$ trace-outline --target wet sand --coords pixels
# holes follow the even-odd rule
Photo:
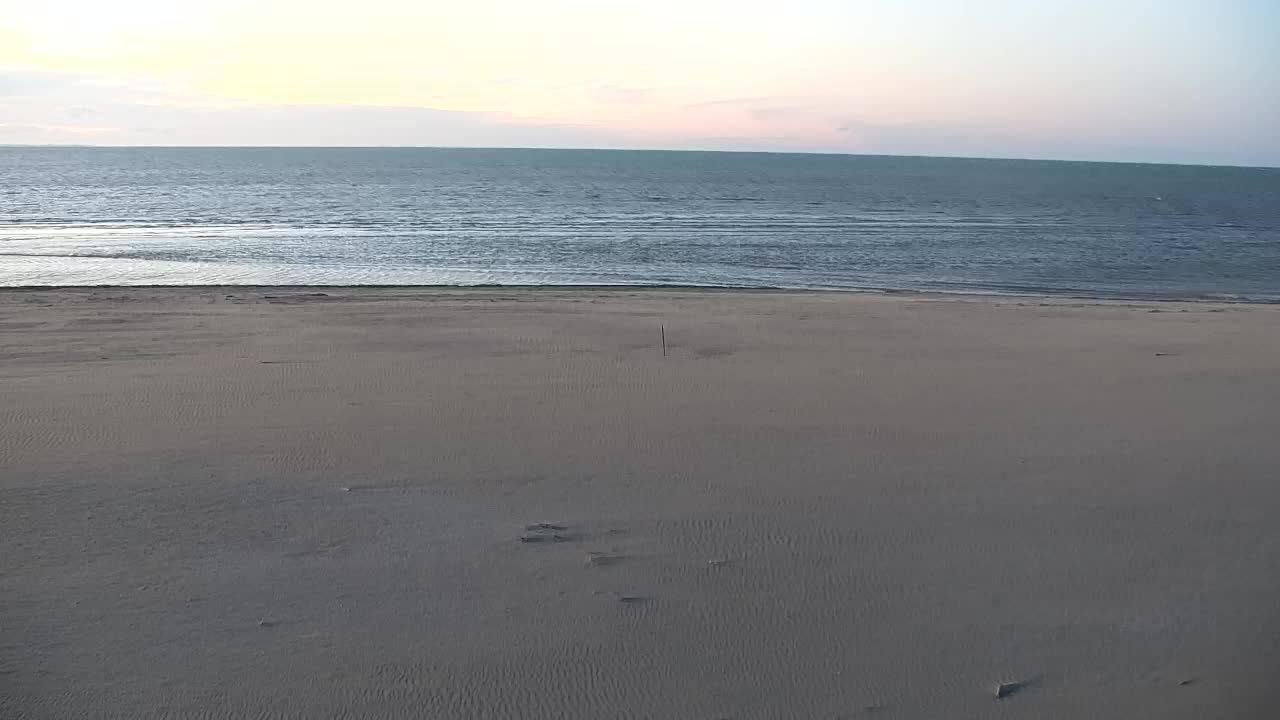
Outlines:
[[[1280,307],[899,295],[600,289],[203,289],[6,290],[0,299],[0,717],[541,718],[1263,718],[1280,710]]]

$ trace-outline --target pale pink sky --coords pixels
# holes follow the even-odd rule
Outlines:
[[[456,3],[414,0],[302,1],[0,0],[0,142],[135,144],[255,144],[648,147],[1042,157],[1280,165],[1280,52],[1275,41],[1280,5],[1266,0],[1073,0],[1069,1],[925,0],[861,3],[854,0],[725,1],[477,0]]]

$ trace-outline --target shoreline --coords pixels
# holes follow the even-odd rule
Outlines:
[[[253,284],[165,285],[0,285],[0,293],[13,292],[125,290],[159,290],[204,292],[217,291],[309,291],[346,290],[375,291],[381,290],[462,291],[507,291],[626,292],[633,291],[656,292],[664,291],[793,295],[816,294],[954,298],[997,299],[1020,298],[1029,299],[1087,301],[1102,303],[1169,303],[1280,306],[1280,298],[1206,295],[1148,295],[1094,294],[1072,291],[1059,292],[1030,290],[1024,292],[984,289],[972,291],[878,287],[868,288],[749,286],[667,284],[471,284],[465,285],[425,284]]]

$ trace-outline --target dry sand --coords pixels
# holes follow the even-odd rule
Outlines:
[[[880,295],[613,290],[279,289],[6,290],[0,297],[0,718],[860,718],[1277,718],[1280,663],[1280,307]]]

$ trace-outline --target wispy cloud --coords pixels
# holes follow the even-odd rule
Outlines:
[[[75,135],[97,135],[118,132],[121,128],[94,126],[79,126],[65,125],[63,126],[56,126],[52,129],[57,132],[63,132]]]
[[[793,104],[789,105],[773,105],[751,108],[749,112],[752,117],[761,121],[765,121],[801,115],[811,115],[821,111],[817,106],[801,104]]]
[[[167,97],[175,94],[175,89],[151,79],[63,72],[25,68],[0,68],[0,98],[12,99],[25,98],[52,98],[75,99],[86,101],[101,100],[118,101],[122,100],[137,101]]]
[[[817,103],[803,98],[776,96],[751,96],[708,100],[690,103],[684,106],[688,111],[713,110],[736,112],[762,123],[769,123],[773,121],[801,119],[818,120],[831,115]]]
[[[771,96],[748,96],[730,98],[714,99],[694,102],[686,104],[685,107],[689,109],[697,109],[721,107],[733,107],[737,106],[744,107],[763,104],[775,103],[783,98]]]
[[[45,125],[26,123],[11,124],[7,123],[0,123],[0,140],[11,142],[53,143],[79,138],[80,143],[90,137],[100,137],[119,132],[120,128],[108,127],[65,125]]]
[[[860,147],[874,148],[876,152],[933,153],[942,153],[946,147],[975,147],[983,141],[959,129],[916,123],[890,123],[869,121],[864,119],[847,117],[838,122],[834,129],[838,133],[854,138]]]
[[[582,95],[596,102],[608,104],[637,104],[648,102],[658,92],[657,88],[628,86],[591,79],[586,79],[569,82],[555,83],[545,86],[547,90],[557,92],[571,91]]]
[[[5,139],[13,141],[20,141],[32,138],[38,136],[43,136],[46,131],[44,126],[34,124],[18,123],[0,123],[0,139]]]
[[[639,104],[648,101],[655,92],[654,88],[629,87],[607,84],[597,84],[585,87],[586,94],[591,98],[599,102],[617,104]]]
[[[125,75],[58,72],[27,67],[0,67],[0,143],[151,145],[394,145],[660,148],[779,151],[850,152],[1007,157],[1112,158],[1258,164],[1259,148],[1280,157],[1265,116],[1242,114],[1236,134],[1205,134],[1192,149],[1180,130],[1148,124],[1140,141],[1113,126],[1064,138],[1035,125],[951,120],[936,115],[925,121],[901,112],[902,122],[894,122],[893,108],[875,106],[882,114],[861,115],[859,106],[802,95],[714,96],[708,88],[674,85],[635,87],[595,78],[523,89],[558,94],[566,106],[580,109],[591,104],[581,116],[595,118],[594,122],[565,122],[566,115],[530,116],[511,113],[347,104],[271,104],[197,93],[181,85]]]
[[[267,104],[198,96],[162,86],[149,80],[10,69],[0,71],[0,140],[5,142],[214,145],[343,145],[572,146],[576,145],[615,146],[625,144],[625,138],[594,126],[523,117],[501,112],[470,112],[421,107],[396,107],[332,104],[326,105]],[[618,102],[641,101],[646,95],[634,88],[592,86]]]
[[[554,83],[547,86],[547,89],[552,90],[565,90],[589,87],[598,83],[592,80],[578,80],[564,83]]]

